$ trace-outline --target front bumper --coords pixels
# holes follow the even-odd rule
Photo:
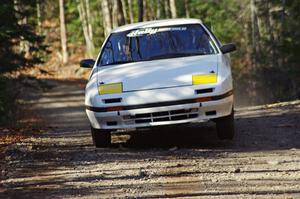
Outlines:
[[[87,106],[86,111],[88,117],[93,128],[100,129],[127,129],[134,128],[176,124],[196,122],[204,122],[213,119],[229,115],[231,113],[233,105],[233,95],[232,91],[228,91],[222,94],[189,99],[185,100],[145,104],[138,105],[118,106],[114,109],[109,109]]]

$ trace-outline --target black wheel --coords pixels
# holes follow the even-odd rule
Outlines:
[[[111,138],[110,131],[108,130],[99,129],[95,129],[91,127],[91,131],[93,142],[95,146],[95,147],[100,148],[109,147],[111,144]]]
[[[222,140],[232,140],[234,136],[234,111],[232,110],[231,114],[227,116],[220,118],[216,119],[216,125],[218,138]]]

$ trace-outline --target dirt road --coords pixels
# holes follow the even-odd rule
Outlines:
[[[300,198],[300,101],[257,107],[253,107],[236,110],[236,128],[237,136],[233,142],[217,141],[214,123],[163,129],[153,131],[133,132],[127,134],[113,135],[113,144],[111,148],[103,149],[95,149],[92,144],[88,122],[84,113],[83,98],[84,92],[82,87],[75,83],[53,82],[54,88],[45,92],[39,97],[27,101],[27,105],[32,107],[46,121],[48,128],[47,132],[28,139],[21,143],[6,147],[5,152],[5,160],[1,162],[2,166],[0,188],[0,198],[117,198],[121,197],[160,198]]]

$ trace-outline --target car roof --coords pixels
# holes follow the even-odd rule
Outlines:
[[[166,19],[162,20],[157,20],[142,22],[135,23],[122,26],[118,27],[111,32],[114,33],[126,31],[136,29],[144,28],[159,27],[165,26],[180,25],[189,24],[202,23],[201,20],[197,19]]]

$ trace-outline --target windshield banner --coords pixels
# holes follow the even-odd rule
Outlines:
[[[125,36],[130,37],[136,37],[148,34],[156,34],[157,32],[174,31],[184,31],[188,28],[186,27],[164,27],[160,28],[153,28],[139,29],[132,31]]]

